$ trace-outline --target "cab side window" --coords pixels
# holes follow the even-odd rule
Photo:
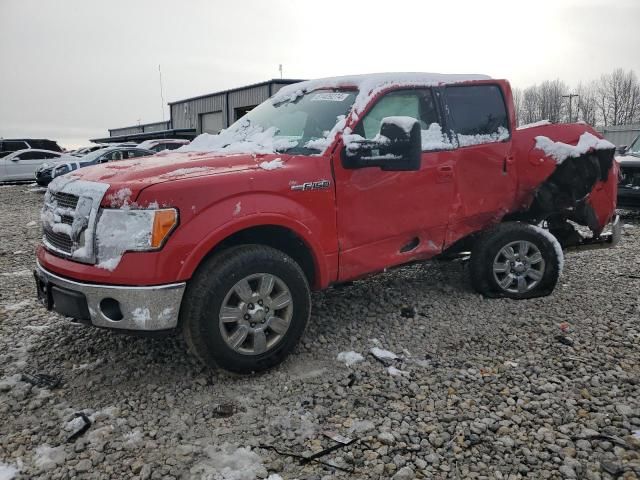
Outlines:
[[[445,91],[446,104],[452,123],[452,128],[457,137],[460,147],[472,145],[503,141],[509,138],[509,127],[508,116],[502,92],[497,85],[477,85],[473,86],[455,86],[447,87]]]
[[[422,151],[431,151],[449,149],[453,147],[447,134],[443,132],[437,108],[431,89],[413,89],[411,90],[400,90],[391,92],[383,96],[369,111],[355,129],[356,133],[367,139],[372,139],[379,133],[381,124],[383,118],[393,116],[406,116],[417,119],[420,123],[422,136]]]

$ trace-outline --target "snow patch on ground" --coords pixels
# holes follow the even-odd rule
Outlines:
[[[13,480],[19,471],[20,470],[12,465],[7,464],[0,462],[0,480]]]
[[[28,276],[32,275],[32,271],[28,270],[19,270],[21,271],[7,272],[0,273],[0,276],[10,277],[19,276]]]
[[[568,158],[576,158],[592,150],[600,150],[615,149],[615,145],[608,141],[597,137],[589,132],[586,132],[581,135],[577,144],[572,145],[561,142],[556,142],[545,136],[535,136],[536,143],[535,147],[543,151],[545,155],[552,157],[558,165]]]
[[[32,300],[25,300],[12,304],[4,305],[3,308],[6,312],[11,312],[19,310],[32,304]]]
[[[398,358],[398,356],[394,353],[390,351],[381,348],[375,347],[371,347],[370,351],[376,358],[386,360],[393,360]]]
[[[337,357],[337,361],[344,362],[347,366],[351,366],[359,362],[364,360],[364,357],[359,353],[352,351],[347,351],[343,352],[340,352]]]
[[[37,467],[46,470],[50,470],[64,463],[66,457],[63,446],[52,447],[46,444],[37,447],[34,457],[34,462]]]
[[[221,447],[209,445],[204,450],[209,458],[200,462],[192,467],[190,471],[192,479],[231,480],[254,480],[257,478],[266,478],[267,472],[259,455],[254,452],[249,448],[240,447],[236,448],[230,445],[226,445]]]
[[[395,376],[403,376],[408,375],[408,372],[398,369],[397,368],[393,366],[389,366],[388,368],[387,366],[387,371],[390,375]]]
[[[259,164],[259,168],[266,170],[273,170],[281,168],[285,167],[284,166],[284,164],[280,157],[270,161],[265,161]]]

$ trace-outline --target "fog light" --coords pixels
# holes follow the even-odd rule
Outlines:
[[[112,298],[105,298],[100,301],[99,307],[103,315],[107,318],[112,321],[119,321],[123,319],[123,315],[121,311],[119,302]]]

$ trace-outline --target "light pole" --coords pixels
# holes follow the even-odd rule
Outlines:
[[[580,96],[577,94],[568,94],[566,95],[562,95],[562,98],[568,98],[569,100],[569,123],[573,122],[572,121],[572,98]]]

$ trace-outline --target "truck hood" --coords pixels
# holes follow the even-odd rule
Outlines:
[[[152,185],[195,177],[218,175],[254,169],[270,169],[278,165],[281,160],[285,160],[285,155],[267,154],[262,155],[254,154],[223,155],[210,153],[182,152],[171,151],[157,154],[153,156],[107,163],[88,167],[74,172],[70,176],[82,180],[109,184],[109,188],[105,194],[105,198],[122,198],[117,193],[125,189],[130,192],[127,196],[128,200],[134,201],[142,190]],[[109,204],[114,207],[119,205]]]

